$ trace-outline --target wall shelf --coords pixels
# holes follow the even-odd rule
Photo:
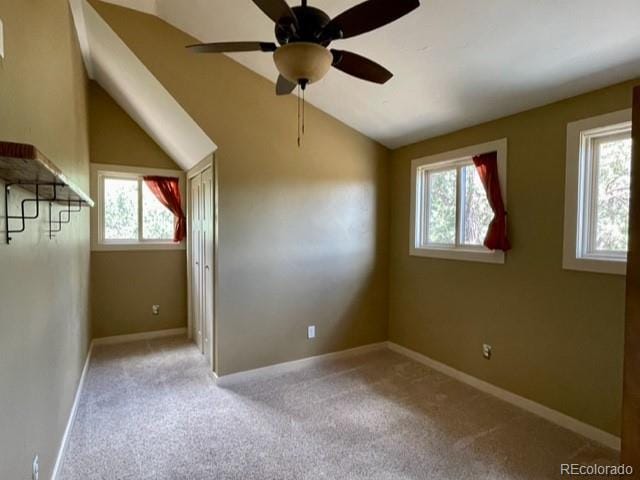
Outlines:
[[[49,237],[53,239],[54,233],[59,232],[62,225],[70,222],[72,213],[78,213],[83,206],[93,207],[94,203],[92,199],[73,183],[69,181],[59,168],[33,145],[0,141],[0,180],[5,181],[5,230],[7,243],[12,242],[11,234],[24,232],[26,227],[26,220],[36,220],[40,214],[40,203],[49,202]],[[20,215],[10,215],[9,208],[9,198],[12,187],[19,187],[33,194],[33,196],[21,201]],[[53,220],[52,211],[53,203],[65,206],[59,214],[58,220]],[[35,214],[27,215],[24,208],[30,203],[35,203]],[[15,227],[16,222],[20,228]]]

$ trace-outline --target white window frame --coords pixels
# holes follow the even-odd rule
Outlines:
[[[104,179],[109,178],[135,179],[141,182],[143,176],[156,176],[175,177],[179,179],[179,185],[182,196],[183,210],[185,210],[185,172],[175,170],[99,164],[91,164],[91,192],[92,198],[96,199],[96,208],[92,209],[91,216],[91,246],[93,251],[123,251],[146,250],[186,250],[186,241],[177,243],[170,240],[105,240],[103,231],[104,219],[104,198],[103,193]],[[139,213],[138,217],[139,227],[139,232],[142,232],[142,191],[140,187],[138,191]]]
[[[615,252],[610,253],[593,251],[589,248],[594,242],[595,209],[593,208],[595,184],[592,145],[600,139],[617,135],[631,130],[632,109],[628,109],[570,123],[567,127],[567,146],[565,192],[565,209],[563,255],[563,268],[569,270],[626,275],[626,256]]]
[[[498,167],[502,197],[506,208],[507,204],[507,153],[508,143],[507,138],[413,160],[411,170],[411,186],[410,239],[409,252],[411,256],[500,264],[505,264],[505,251],[492,251],[483,246],[459,245],[459,239],[460,225],[461,183],[458,178],[457,187],[456,232],[456,245],[451,246],[447,245],[422,244],[423,232],[424,225],[427,220],[422,208],[424,195],[424,179],[428,176],[421,174],[426,171],[436,171],[444,169],[459,168],[472,163],[472,157],[491,152],[497,152]]]

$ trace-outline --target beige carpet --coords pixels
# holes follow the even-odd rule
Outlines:
[[[616,454],[581,437],[473,389],[395,353],[384,351],[333,361],[226,389],[215,386],[200,355],[185,339],[173,338],[96,347],[59,480],[135,480],[160,479],[209,480],[360,479],[365,480],[426,479],[480,480],[560,478],[560,463],[610,464],[616,461]]]

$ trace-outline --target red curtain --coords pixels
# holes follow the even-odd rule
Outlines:
[[[489,203],[494,213],[494,218],[490,224],[487,233],[484,244],[489,250],[496,250],[507,251],[511,249],[507,231],[507,213],[505,209],[500,187],[497,158],[497,152],[493,152],[473,157],[473,161],[485,189]]]
[[[154,176],[145,176],[143,179],[148,187],[162,204],[173,213],[176,219],[175,225],[174,238],[174,242],[181,242],[186,236],[186,219],[181,204],[181,195],[179,185],[179,181],[177,178]]]

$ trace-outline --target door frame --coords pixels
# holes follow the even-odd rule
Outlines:
[[[191,232],[192,207],[191,188],[191,180],[209,168],[212,168],[213,180],[213,249],[213,270],[212,274],[213,282],[213,290],[212,294],[213,306],[213,316],[212,321],[213,325],[208,326],[213,333],[213,341],[210,348],[214,351],[209,352],[213,363],[210,367],[214,376],[218,368],[218,312],[219,304],[218,300],[219,270],[218,252],[219,236],[218,194],[219,190],[218,176],[218,160],[216,155],[213,154],[203,160],[187,172],[187,202],[187,226],[189,236]],[[188,337],[193,340],[194,317],[192,298],[192,271],[191,267],[192,249],[190,239],[187,239],[187,256],[186,254],[187,266],[188,322]]]
[[[622,439],[622,463],[633,466],[635,473],[633,478],[640,478],[640,271],[640,118],[640,86],[634,88],[633,97],[632,150],[631,191],[629,237],[629,248],[627,264],[626,289],[624,368]]]

